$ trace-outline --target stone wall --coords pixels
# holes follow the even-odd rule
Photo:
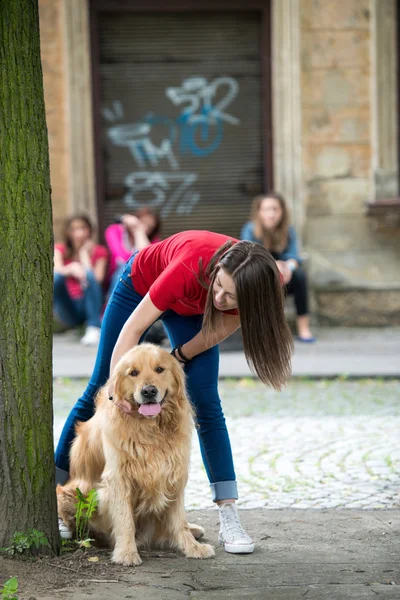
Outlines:
[[[40,31],[41,41],[41,52],[43,72],[46,113],[49,140],[53,217],[56,238],[59,239],[64,218],[69,214],[68,149],[68,144],[66,122],[66,92],[65,59],[64,51],[65,45],[63,23],[63,5],[62,0],[39,0]]]
[[[393,23],[394,0],[273,0],[274,120],[275,177],[277,184],[294,204],[293,215],[300,232],[303,223],[303,245],[310,257],[308,267],[317,302],[316,308],[320,317],[333,323],[356,322],[355,316],[365,310],[371,314],[371,322],[379,322],[368,308],[378,297],[385,315],[397,314],[397,296],[400,292],[399,219],[368,217],[365,213],[365,201],[377,197],[377,178],[380,174],[397,179],[392,167],[396,160],[378,160],[385,152],[387,135],[379,139],[376,130],[384,126],[382,115],[395,114],[396,110],[389,110],[390,102],[376,102],[376,90],[386,93],[389,75],[394,69],[395,61],[385,61],[385,52],[395,48],[395,40],[386,42],[390,36],[388,23]],[[49,142],[55,235],[59,238],[63,220],[70,212],[85,209],[95,221],[96,211],[91,122],[89,50],[86,0],[39,0],[42,57]],[[365,304],[361,300],[368,290],[382,291]],[[381,56],[380,63],[373,62],[375,41]],[[297,84],[299,66],[297,60],[300,53],[300,95]],[[383,77],[382,65],[386,65],[384,86],[377,84]],[[378,26],[385,18],[387,26]],[[377,80],[375,70],[382,74]]]
[[[321,316],[334,322],[349,321],[362,309],[360,290],[400,287],[399,229],[387,223],[365,216],[365,202],[373,196],[372,175],[372,132],[371,77],[375,77],[371,63],[371,17],[369,0],[301,0],[301,71],[303,159],[305,194],[305,220],[304,241],[310,256],[310,275],[316,291],[317,306]],[[393,311],[394,301],[391,295],[387,313]],[[359,291],[346,297],[343,289]],[[385,294],[380,294],[379,301],[385,302]],[[376,322],[371,312],[371,322]],[[368,301],[364,307],[368,311]]]

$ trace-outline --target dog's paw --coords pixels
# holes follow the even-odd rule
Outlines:
[[[199,559],[206,559],[211,558],[215,556],[215,552],[213,547],[208,544],[203,544],[197,543],[185,552],[185,556],[188,558]]]
[[[125,549],[121,549],[115,548],[113,552],[111,560],[113,563],[120,564],[126,566],[138,566],[143,563],[137,550]]]
[[[203,527],[199,525],[190,523],[188,523],[188,526],[192,535],[193,535],[196,540],[198,540],[205,535],[205,531]]]

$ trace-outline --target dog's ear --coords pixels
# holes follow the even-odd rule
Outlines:
[[[172,358],[172,368],[176,383],[177,387],[177,396],[185,400],[187,399],[186,386],[185,374],[183,369],[179,362],[174,358]]]
[[[107,391],[109,400],[115,402],[122,400],[122,382],[125,375],[124,371],[125,371],[123,363],[120,360],[115,367],[111,375],[107,385]]]

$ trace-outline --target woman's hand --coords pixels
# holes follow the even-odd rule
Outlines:
[[[131,404],[131,403],[124,399],[118,399],[120,400],[114,402],[114,405],[122,412],[126,414],[132,414],[135,412]],[[112,403],[114,400],[114,386],[111,382],[107,390],[108,398]]]
[[[136,231],[138,229],[143,228],[143,225],[139,218],[133,215],[127,214],[122,216],[121,220],[124,227],[132,232]]]
[[[285,286],[286,285],[291,281],[292,277],[292,271],[288,266],[286,262],[278,260],[279,261],[276,261],[278,268],[282,275],[284,282]]]
[[[171,351],[171,354],[179,363],[184,370],[184,368],[186,363],[180,358],[178,353],[177,352],[175,348]]]
[[[146,247],[151,243],[146,233],[146,229],[144,224],[140,219],[133,215],[123,215],[121,220],[124,226],[132,237],[132,241],[134,246],[136,250],[141,250]]]
[[[86,284],[87,280],[87,276],[86,269],[80,262],[74,261],[67,265],[66,266],[66,275],[70,276],[78,280],[82,284]]]

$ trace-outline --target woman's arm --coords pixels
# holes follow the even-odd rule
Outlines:
[[[145,231],[145,228],[141,225],[135,229],[133,233],[135,241],[135,246],[137,250],[140,250],[150,245],[151,243]]]
[[[105,232],[105,239],[112,258],[117,262],[125,262],[129,258],[131,254],[131,250],[124,247],[123,242],[123,224],[113,224],[108,227]]]
[[[54,253],[54,272],[63,275],[67,275],[68,273],[68,266],[64,265],[64,261],[62,252],[59,249],[55,248]]]
[[[101,285],[104,281],[106,274],[108,261],[106,257],[102,257],[97,260],[95,264],[92,268],[96,281]]]
[[[162,313],[153,303],[150,298],[148,292],[128,319],[122,329],[115,345],[110,364],[110,374],[123,355],[130,349],[139,343],[141,337],[148,327],[152,325],[156,319],[160,317]],[[240,327],[240,320],[239,316],[233,315],[223,315],[223,325],[221,329],[217,331],[214,338],[207,343],[201,331],[187,343],[182,346],[183,353],[190,359],[224,340]]]
[[[54,273],[62,275],[66,277],[72,277],[76,279],[82,283],[86,281],[86,271],[84,267],[78,262],[74,261],[66,265],[64,264],[64,260],[62,252],[59,249],[55,248],[54,257]]]
[[[112,356],[110,366],[110,373],[112,373],[115,366],[123,355],[130,349],[139,343],[141,337],[148,327],[150,327],[154,322],[163,313],[153,303],[150,298],[148,292],[133,312],[126,322],[119,335]]]
[[[91,255],[94,249],[95,245],[93,240],[87,240],[82,246],[79,251],[79,261],[85,269],[92,270]]]
[[[254,224],[251,220],[250,222],[248,222],[242,227],[240,237],[241,240],[246,240],[254,242],[259,241],[255,239],[254,232]]]
[[[187,343],[182,346],[182,352],[188,359],[192,359],[193,357],[218,344],[235,332],[240,326],[240,317],[236,315],[223,314],[223,323],[222,328],[215,332],[215,337],[211,340],[207,341],[204,336],[202,331],[201,331]]]
[[[296,262],[297,266],[302,263],[299,253],[296,233],[293,227],[289,228],[288,242],[287,246],[283,252],[279,257],[279,261],[280,260],[285,262],[290,260]]]
[[[141,250],[146,247],[151,243],[147,235],[143,224],[140,219],[132,215],[124,215],[122,219],[123,224],[128,230],[134,241],[134,246],[136,250]]]

